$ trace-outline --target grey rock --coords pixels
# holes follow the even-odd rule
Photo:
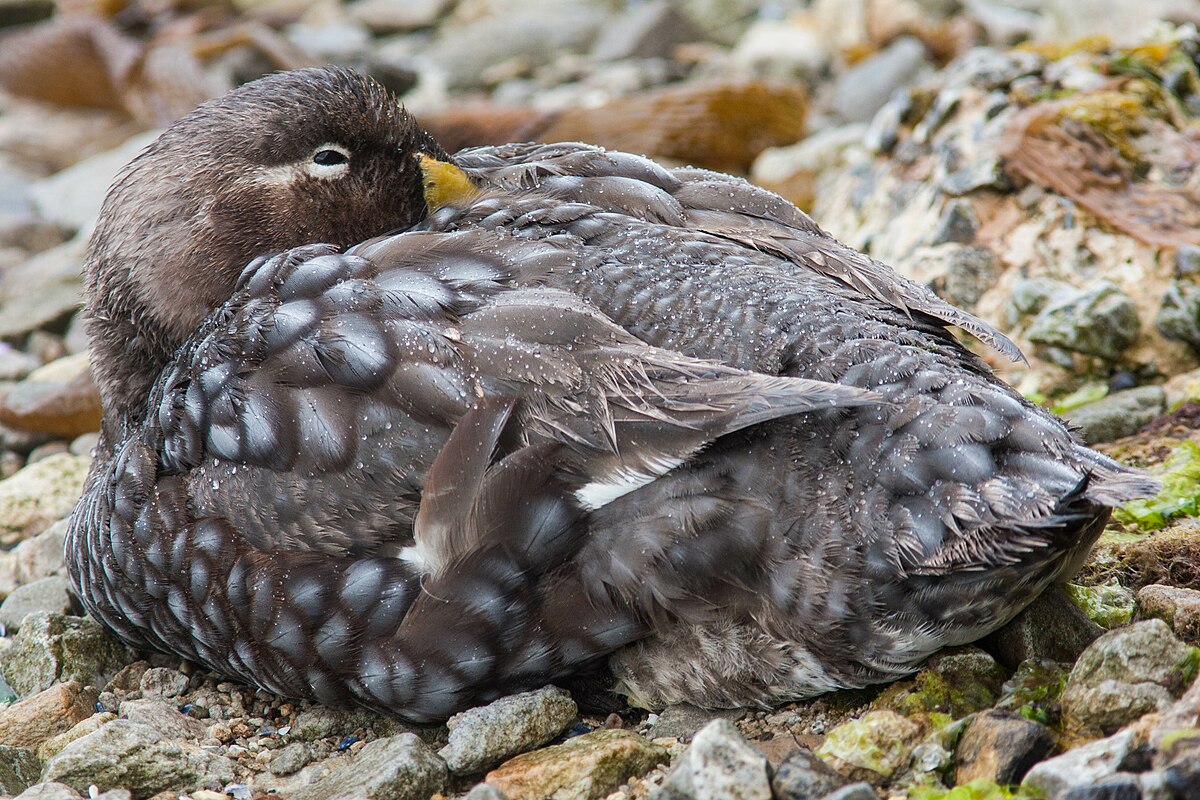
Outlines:
[[[1160,773],[1165,788],[1172,793],[1174,798],[1193,798],[1200,797],[1200,739],[1193,739],[1189,746],[1173,748],[1174,753],[1167,761],[1164,768]]]
[[[63,325],[81,306],[81,269],[84,258],[85,242],[79,236],[71,240],[33,256],[19,267],[5,272],[3,276],[4,302],[0,309],[0,339],[11,341],[22,339],[37,330]]]
[[[664,781],[660,789],[652,793],[651,797],[663,800],[770,800],[772,794],[766,757],[744,739],[734,724],[720,718],[708,724],[696,734],[690,746]]]
[[[83,160],[30,186],[30,193],[44,218],[74,229],[81,229],[89,226],[98,215],[105,192],[120,169],[158,136],[159,130],[136,135],[117,147]]]
[[[8,596],[20,586],[51,575],[65,573],[63,550],[67,520],[60,520],[38,534],[22,541],[9,552],[0,552],[0,595]]]
[[[1032,766],[1047,757],[1055,750],[1056,742],[1053,733],[1044,725],[1024,719],[1014,713],[990,710],[976,715],[963,733],[955,750],[955,783],[960,784],[983,779],[1002,785],[1017,785]]]
[[[187,689],[190,682],[188,676],[174,669],[159,667],[151,667],[142,673],[139,683],[139,687],[144,696],[149,697],[175,698],[184,693]]]
[[[1166,395],[1161,386],[1144,386],[1115,393],[1094,402],[1067,411],[1063,415],[1079,432],[1087,444],[1092,445],[1113,441],[1132,434],[1162,414],[1166,407]]]
[[[1162,619],[1171,626],[1175,634],[1186,643],[1200,646],[1200,590],[1155,584],[1142,587],[1137,594],[1137,603],[1140,615]]]
[[[1038,29],[1041,21],[1040,15],[1033,11],[1013,6],[1011,3],[1003,3],[992,0],[966,0],[965,7],[970,16],[984,29],[989,43],[1002,46],[1010,46],[1027,39]]]
[[[34,783],[14,799],[17,800],[81,800],[82,796],[72,788],[64,784],[52,782]]]
[[[1183,245],[1176,250],[1175,259],[1175,266],[1176,272],[1180,275],[1194,275],[1200,272],[1200,245]]]
[[[369,797],[375,800],[425,800],[432,794],[444,790],[448,777],[446,764],[414,734],[406,733],[401,735],[373,741],[364,746],[352,762],[335,769],[319,781],[294,793],[293,800],[330,800],[347,797]]]
[[[0,668],[11,686],[22,695],[43,690],[60,681],[77,680],[84,684],[102,685],[123,666],[133,660],[133,654],[91,618],[37,612],[27,617],[11,646],[0,657]]]
[[[1063,792],[1074,786],[1087,786],[1119,771],[1122,762],[1136,746],[1136,734],[1128,729],[1115,735],[1082,745],[1032,767],[1021,784],[1022,788],[1038,792],[1052,800],[1057,800]]]
[[[89,464],[89,458],[73,456],[64,453],[51,456],[26,466],[10,477],[0,482],[0,545],[10,545],[41,532],[70,512],[80,495]]]
[[[18,588],[6,597],[0,605],[0,624],[11,633],[19,631],[22,621],[28,614],[39,612],[63,614],[70,610],[71,602],[68,592],[68,581],[62,576],[51,576],[34,581]]]
[[[141,724],[153,729],[164,739],[184,740],[199,740],[207,737],[208,726],[202,721],[187,716],[174,706],[158,698],[129,699],[120,703],[118,711],[121,717]]]
[[[858,782],[841,787],[820,798],[820,800],[878,800],[879,795],[873,787],[868,782]]]
[[[1163,294],[1155,320],[1156,328],[1165,338],[1186,343],[1195,348],[1200,348],[1200,288],[1189,282],[1173,280],[1168,285]]]
[[[15,349],[6,343],[1,343],[0,348],[0,380],[10,381],[21,380],[40,365],[39,360],[27,353]]]
[[[366,26],[353,20],[343,19],[329,19],[317,24],[296,23],[286,27],[286,35],[300,50],[313,56],[320,60],[345,63],[354,61],[369,50],[372,41],[370,33]]]
[[[946,86],[971,86],[986,90],[1004,89],[1020,78],[1036,73],[1044,65],[1044,60],[1034,53],[1017,50],[1003,50],[991,47],[973,47],[948,64],[942,72]]]
[[[1118,772],[1087,786],[1075,786],[1068,789],[1059,796],[1058,800],[1143,800],[1143,794],[1139,778],[1136,774]]]
[[[351,18],[364,25],[376,34],[412,30],[434,25],[453,0],[406,0],[402,4],[391,0],[357,0],[345,7]]]
[[[895,90],[912,82],[926,63],[924,45],[914,37],[904,36],[895,40],[883,50],[848,69],[837,81],[833,90],[833,110],[841,119],[851,122],[867,122],[886,103]]]
[[[936,246],[918,248],[912,255],[913,271],[922,280],[929,283],[936,293],[955,304],[968,309],[972,308],[987,290],[994,286],[999,270],[995,256],[989,248],[968,246],[956,243],[944,243]]]
[[[1104,281],[1091,289],[1078,291],[1043,308],[1027,331],[1027,338],[1031,341],[1109,360],[1116,360],[1125,349],[1135,341],[1139,333],[1139,321],[1136,307],[1133,301],[1113,283]]]
[[[268,765],[272,774],[279,776],[291,775],[309,764],[315,758],[311,747],[303,742],[292,742],[281,749],[271,760]]]
[[[659,715],[652,729],[653,738],[670,737],[689,742],[700,729],[717,719],[724,719],[734,723],[746,714],[745,709],[711,710],[688,704],[677,704],[666,707]]]
[[[1085,650],[1070,673],[1062,698],[1064,717],[1068,724],[1109,734],[1143,715],[1170,707],[1191,683],[1200,667],[1200,649],[1188,646],[1178,640],[1165,622],[1153,618],[1105,633]]]
[[[1011,290],[1007,312],[1009,325],[1015,325],[1021,318],[1037,315],[1051,302],[1074,293],[1075,289],[1065,282],[1043,277],[1019,280],[1015,283]]]
[[[832,56],[828,42],[822,39],[819,31],[813,25],[795,25],[792,21],[762,19],[753,23],[737,43],[730,56],[733,67],[740,72],[775,80],[815,79],[826,71]]]
[[[18,795],[39,780],[41,764],[33,750],[5,745],[0,745],[0,795]]]
[[[934,245],[952,242],[963,244],[970,244],[974,239],[979,226],[979,220],[972,205],[966,200],[956,198],[947,204],[930,238],[929,244]]]
[[[409,728],[391,717],[363,710],[344,710],[334,709],[323,706],[316,706],[299,713],[290,733],[291,738],[309,742],[334,736],[339,738],[355,732],[358,728],[370,728],[378,736],[385,737],[409,731]]]
[[[1073,663],[1079,656],[1104,630],[1087,616],[1066,594],[1059,586],[1051,586],[1031,604],[1004,627],[982,640],[979,644],[1001,663],[1012,669],[1029,659],[1047,659],[1052,661]]]
[[[515,755],[535,748],[551,740],[573,722],[578,713],[578,708],[567,692],[551,685],[538,690],[505,697],[486,706],[475,708],[455,715],[446,723],[450,731],[447,745],[438,753],[454,774],[468,774],[484,771]]]
[[[498,789],[486,783],[478,783],[464,796],[463,800],[507,800],[506,795]]]
[[[704,35],[687,16],[666,0],[655,0],[647,3],[629,6],[603,29],[593,46],[590,56],[599,61],[614,61],[635,58],[670,58],[676,45],[704,39]]]
[[[792,753],[779,765],[771,779],[771,786],[775,800],[807,800],[824,796],[847,785],[847,779],[828,765],[807,748],[802,747]]]
[[[83,737],[72,742],[47,761],[43,775],[45,779],[60,782],[85,793],[93,783],[102,790],[125,787],[137,798],[144,798],[161,791],[177,791],[205,787],[219,788],[234,778],[233,766],[230,760],[189,744],[163,740],[159,732],[150,726],[129,720],[118,719]]]

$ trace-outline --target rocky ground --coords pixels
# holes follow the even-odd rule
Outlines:
[[[942,0],[406,0],[228,0],[0,0],[0,599],[0,794],[27,798],[224,797],[525,798],[876,798],[1200,798],[1200,219],[1200,7],[1182,0]],[[1163,493],[1119,510],[1077,583],[1046,597],[983,645],[940,655],[911,680],[870,691],[844,692],[770,711],[709,712],[687,707],[590,716],[557,687],[506,698],[434,728],[415,728],[379,715],[329,710],[224,682],[170,658],[127,652],[89,619],[72,616],[62,566],[63,519],[79,494],[100,415],[78,317],[81,265],[88,233],[109,179],[159,128],[203,99],[267,71],[329,61],[360,66],[390,84],[450,148],[519,139],[578,139],[746,175],[798,202],[838,237],[881,258],[1014,336],[1030,364],[993,363],[1020,390],[1070,418],[1092,444],[1164,476]]]

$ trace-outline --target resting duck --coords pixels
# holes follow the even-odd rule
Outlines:
[[[370,706],[418,720],[440,719],[467,705],[558,678],[607,656],[620,688],[638,704],[764,705],[907,675],[938,648],[971,641],[1002,626],[1050,584],[1073,573],[1116,503],[1154,489],[1149,481],[1079,444],[1055,417],[1023,400],[946,331],[955,324],[1013,358],[1018,350],[995,329],[833,239],[783,199],[735,178],[578,144],[512,145],[445,154],[383,88],[349,70],[317,69],[271,75],[201,107],[175,124],[122,171],[105,200],[86,269],[86,311],[96,377],[105,406],[101,443],[66,540],[70,579],[86,609],[132,646],[169,651],[280,694]]]

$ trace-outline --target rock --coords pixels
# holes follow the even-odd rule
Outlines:
[[[433,26],[453,0],[407,0],[403,3],[397,3],[392,0],[357,0],[345,7],[350,17],[377,34],[411,30]]]
[[[1064,720],[1068,726],[1081,730],[1096,730],[1108,735],[1144,714],[1165,709],[1188,687],[1200,669],[1200,648],[1190,647],[1177,640],[1168,625],[1161,620],[1155,619],[1136,623],[1104,634],[1085,650],[1070,673],[1062,698]]]
[[[18,341],[41,329],[63,327],[82,305],[81,270],[85,245],[80,236],[35,255],[19,267],[5,271],[3,277],[3,301],[0,305],[0,340]]]
[[[0,795],[18,795],[39,780],[41,765],[33,751],[27,749],[0,744]]]
[[[1089,644],[1103,633],[1103,629],[1089,618],[1065,593],[1060,586],[1051,586],[1029,606],[998,631],[977,643],[1003,664],[1011,669],[1030,658],[1073,663]]]
[[[1056,727],[1061,719],[1060,699],[1071,665],[1043,659],[1030,659],[1020,663],[1011,677],[1003,686],[1001,697],[994,708],[998,711],[1011,712],[1029,720]]]
[[[1138,775],[1119,772],[1101,779],[1095,783],[1088,786],[1075,786],[1068,789],[1059,796],[1057,800],[1142,800],[1143,795]]]
[[[190,680],[187,676],[175,669],[156,667],[145,669],[138,681],[138,686],[144,697],[176,698],[183,694],[188,688]]]
[[[984,779],[1001,785],[1017,785],[1033,765],[1049,756],[1055,750],[1056,742],[1053,733],[1044,725],[1024,719],[1013,713],[989,710],[972,717],[960,738],[954,754],[956,785]]]
[[[1142,587],[1137,594],[1137,603],[1140,615],[1161,619],[1167,623],[1178,637],[1189,644],[1200,646],[1200,590],[1154,584]]]
[[[6,343],[0,343],[0,380],[6,381],[21,380],[40,365],[38,359],[26,353],[16,349]]]
[[[7,596],[21,586],[39,579],[65,572],[63,549],[67,520],[60,520],[42,532],[23,541],[10,551],[0,553],[0,596]]]
[[[877,708],[891,709],[904,716],[935,713],[948,715],[952,719],[957,719],[990,706],[995,703],[1005,679],[1005,672],[992,656],[975,648],[968,647],[932,656],[924,668],[910,680],[894,684],[883,692],[872,705]]]
[[[930,235],[929,244],[934,246],[947,243],[972,244],[979,226],[979,219],[970,202],[960,198],[956,198],[947,203],[938,222],[936,227]]]
[[[311,747],[303,742],[292,742],[281,749],[270,761],[268,766],[272,774],[279,776],[291,775],[310,763],[315,758]]]
[[[1131,435],[1163,413],[1166,407],[1166,396],[1162,387],[1153,385],[1117,392],[1097,401],[1064,412],[1062,416],[1078,429],[1085,442],[1090,445],[1109,442]]]
[[[42,531],[69,513],[80,496],[90,461],[87,457],[59,454],[27,466],[11,477],[0,482],[0,545],[10,545]]]
[[[873,710],[856,719],[844,723],[829,731],[824,742],[817,748],[816,753],[840,773],[853,781],[865,781],[877,786],[887,783],[893,775],[902,770],[908,765],[913,746],[922,729],[916,723],[891,710]]]
[[[747,742],[733,723],[727,720],[714,720],[696,734],[690,746],[676,764],[661,785],[651,796],[658,800],[771,800],[772,790],[766,757]]]
[[[367,743],[350,763],[335,769],[318,781],[294,793],[293,800],[329,800],[346,797],[369,797],[375,800],[425,800],[433,793],[443,791],[447,780],[447,767],[415,734],[405,733],[400,735],[376,740]]]
[[[750,173],[751,181],[782,195],[803,209],[811,209],[815,199],[817,178],[823,171],[834,168],[852,159],[855,153],[861,155],[866,125],[862,123],[848,123],[814,132],[795,144],[764,149],[754,161]]]
[[[0,711],[0,744],[18,747],[35,749],[49,739],[71,729],[74,725],[93,715],[99,691],[92,687],[85,687],[77,681],[69,681],[49,688],[26,698]]]
[[[724,719],[734,723],[745,715],[745,709],[712,710],[704,709],[688,704],[676,704],[667,707],[659,714],[651,729],[652,738],[672,737],[686,742],[692,740],[697,731],[717,719]]]
[[[188,744],[163,740],[155,729],[133,721],[118,719],[69,744],[46,763],[43,775],[45,779],[63,783],[85,793],[93,783],[102,791],[111,788],[128,788],[135,798],[146,798],[158,792],[185,790],[208,785],[220,786],[234,779],[233,765],[225,758]]]
[[[1122,762],[1137,745],[1136,733],[1129,729],[1107,738],[1093,741],[1035,765],[1029,770],[1021,784],[1022,789],[1038,792],[1052,800],[1059,797],[1061,793],[1074,786],[1085,786],[1096,782],[1118,771]]]
[[[1163,780],[1164,788],[1176,798],[1191,798],[1200,797],[1200,739],[1193,739],[1189,746],[1177,748],[1175,753],[1166,763],[1161,773]],[[1152,797],[1147,792],[1147,798]]]
[[[113,674],[132,659],[132,654],[96,622],[89,617],[73,617],[39,612],[28,616],[10,648],[0,655],[0,670],[13,688],[22,695],[40,692],[58,682],[77,680],[84,684],[101,685]]]
[[[732,52],[731,59],[734,64],[752,74],[772,79],[791,80],[816,77],[829,65],[831,54],[827,42],[822,41],[816,28],[806,20],[793,18],[781,20],[757,20],[743,35]]]
[[[775,800],[805,800],[822,797],[847,785],[847,779],[828,765],[807,748],[800,748],[789,755],[775,771],[771,779],[771,787]]]
[[[106,712],[98,712],[76,724],[71,729],[48,740],[41,745],[37,751],[39,759],[44,763],[71,743],[98,730],[117,718],[115,714]]]
[[[11,390],[0,402],[0,422],[16,429],[49,434],[61,438],[70,439],[99,429],[101,410],[99,392],[92,379],[87,354],[78,354],[58,359],[67,370],[66,375],[56,374],[49,379],[43,377],[58,364],[48,365],[30,375]]]
[[[472,709],[455,715],[447,722],[449,733],[448,744],[438,752],[453,774],[468,774],[484,771],[515,755],[539,747],[566,729],[576,718],[579,709],[566,692],[551,685],[539,690],[505,697],[486,706]]]
[[[208,727],[204,722],[187,716],[174,706],[157,698],[127,699],[119,704],[119,717],[144,725],[157,731],[162,738],[180,740],[198,740],[208,737]]]
[[[602,29],[591,50],[591,58],[600,61],[615,61],[636,58],[671,58],[675,46],[689,42],[702,40],[704,35],[687,16],[666,0],[653,0],[646,3],[627,7],[624,12],[611,21]]]
[[[632,777],[643,775],[655,766],[667,762],[669,757],[665,749],[632,732],[621,730],[600,730],[574,737],[561,744],[519,755],[486,775],[486,782],[500,791],[511,800],[594,800],[605,797]]]
[[[463,797],[463,800],[507,800],[506,796],[498,789],[486,783],[478,783]]]
[[[68,580],[60,576],[51,576],[34,581],[18,588],[8,595],[0,606],[0,625],[10,633],[14,633],[18,631],[24,618],[30,613],[43,612],[50,614],[65,614],[71,609],[71,600],[68,594]]]
[[[72,788],[63,784],[51,782],[45,782],[32,785],[19,795],[14,800],[82,800],[82,796]]]
[[[888,100],[894,91],[911,83],[926,64],[924,44],[912,37],[902,35],[880,52],[860,62],[843,73],[838,79],[833,89],[833,111],[843,120],[850,122],[868,122]]]
[[[1040,25],[1040,16],[1034,11],[993,0],[966,0],[964,5],[968,13],[985,30],[988,43],[1008,47],[1030,38]]]
[[[390,737],[400,733],[409,732],[409,728],[392,717],[363,710],[348,710],[334,709],[323,706],[315,706],[300,713],[293,724],[290,734],[291,738],[309,742],[334,736],[341,737],[353,733],[360,728],[369,728],[379,737]]]
[[[1060,347],[1067,350],[1115,361],[1138,337],[1140,324],[1136,307],[1132,300],[1114,284],[1102,281],[1099,286],[1086,290],[1078,290],[1042,309],[1026,333],[1028,339],[1035,343]]]
[[[864,782],[859,782],[844,786],[824,796],[819,800],[878,800],[879,795],[871,784]]]
[[[1178,274],[1182,276],[1200,274],[1200,245],[1183,245],[1176,249],[1175,258],[1175,269]]]
[[[1167,286],[1162,296],[1155,320],[1156,329],[1167,339],[1184,342],[1200,350],[1200,288],[1189,282],[1173,280]]]
[[[74,229],[87,228],[98,215],[105,192],[120,169],[157,137],[161,131],[151,131],[133,136],[118,147],[90,157],[32,185],[30,192],[41,213],[45,218]]]

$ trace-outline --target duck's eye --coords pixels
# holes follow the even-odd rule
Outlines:
[[[334,166],[347,163],[349,159],[347,154],[343,151],[327,148],[315,152],[312,158],[313,162],[320,166]]]

